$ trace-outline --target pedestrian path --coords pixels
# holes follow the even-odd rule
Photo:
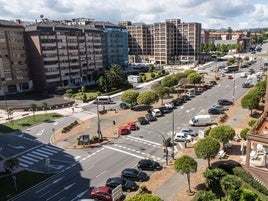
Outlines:
[[[50,145],[46,145],[41,147],[40,147],[24,154],[19,156],[18,158],[19,160],[19,166],[23,168],[28,168],[28,167],[33,165],[43,160],[48,160],[46,159],[52,156],[57,153],[62,151],[62,149]]]

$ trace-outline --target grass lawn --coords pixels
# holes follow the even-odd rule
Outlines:
[[[0,178],[0,184],[1,188],[0,193],[0,201],[3,201],[16,195],[31,187],[48,178],[52,176],[54,174],[48,174],[32,172],[24,170],[24,171],[19,172],[2,178]],[[13,179],[12,178],[13,175],[16,177],[17,191],[15,189],[15,184]]]
[[[61,117],[63,116],[57,113],[48,113],[46,114],[38,114],[25,117],[20,119],[14,120],[11,121],[3,124],[0,124],[0,128],[1,132],[14,132],[12,131],[27,129],[25,128],[31,127],[44,122],[53,120],[57,118]]]

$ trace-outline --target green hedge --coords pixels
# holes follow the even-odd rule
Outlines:
[[[266,188],[253,178],[251,174],[242,168],[241,167],[237,167],[233,169],[234,176],[235,175],[239,177],[245,182],[247,183],[254,188],[260,192],[268,196],[268,189]]]
[[[62,129],[62,133],[64,133],[68,132],[74,127],[79,124],[77,123],[79,122],[75,121],[74,122],[70,124],[67,126],[66,126]]]

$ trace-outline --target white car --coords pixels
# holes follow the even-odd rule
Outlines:
[[[181,132],[177,132],[179,133],[176,133],[174,137],[174,141],[181,142],[192,142],[193,141],[193,137],[192,139],[191,135],[187,135]]]
[[[245,72],[241,72],[240,75],[241,78],[246,78],[248,74]]]
[[[165,107],[171,109],[175,108],[174,107],[174,104],[172,103],[165,103]]]
[[[160,109],[156,109],[158,108],[152,110],[152,114],[154,117],[158,117],[162,116],[162,111],[161,113]]]
[[[186,134],[184,135],[189,135],[194,137],[198,136],[198,133],[195,131],[189,128],[182,128],[182,130],[181,128],[179,132],[182,133]]]

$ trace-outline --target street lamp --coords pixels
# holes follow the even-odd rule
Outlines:
[[[97,103],[97,123],[98,127],[97,131],[98,135],[98,140],[100,144],[101,138],[102,140],[102,135],[100,123],[99,108],[98,106],[100,105]]]
[[[174,133],[175,135],[174,131],[175,133],[174,124],[174,109],[173,107],[172,116],[172,151],[171,156],[173,160],[174,158]]]
[[[233,83],[233,105],[235,101],[235,72],[234,70]]]

